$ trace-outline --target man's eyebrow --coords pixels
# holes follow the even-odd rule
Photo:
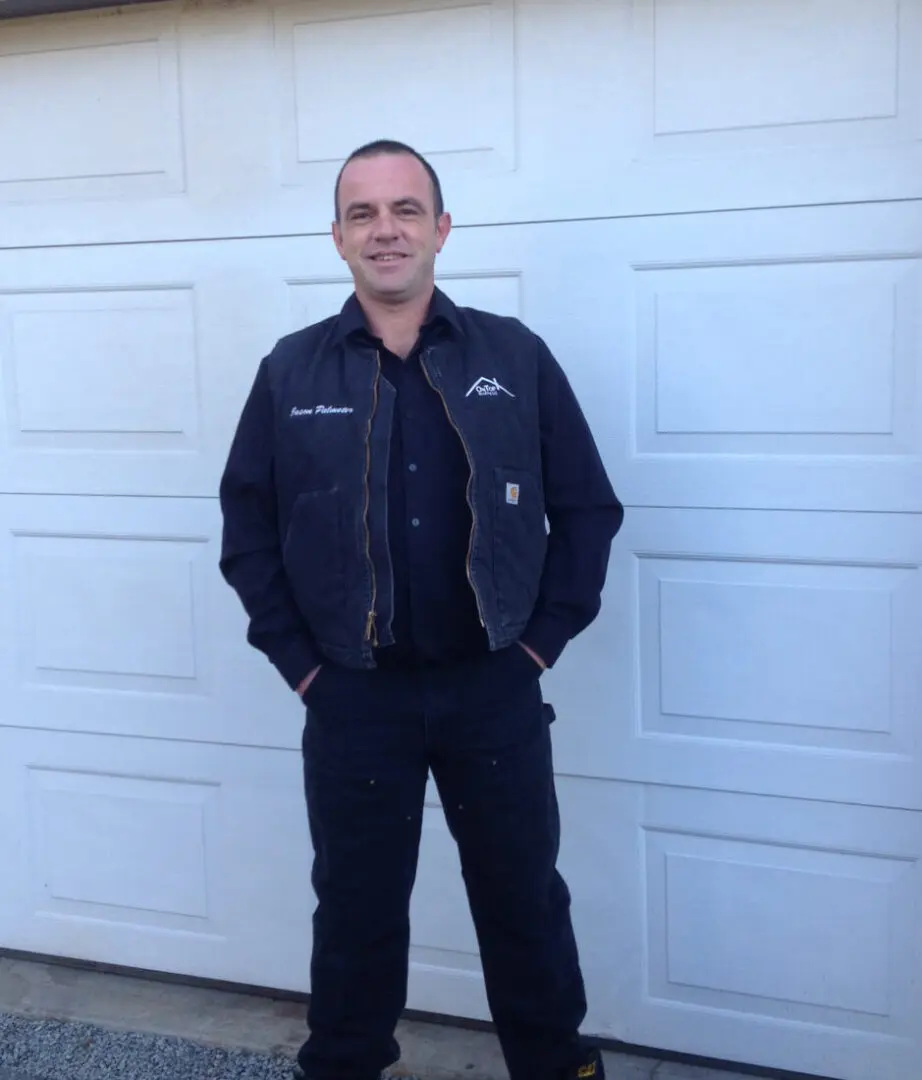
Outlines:
[[[373,208],[371,204],[367,202],[353,202],[347,205],[345,213],[348,215],[356,211],[372,210]]]

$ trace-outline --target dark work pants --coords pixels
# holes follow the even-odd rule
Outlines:
[[[319,902],[315,913],[309,1016],[310,1036],[298,1058],[309,1080],[371,1080],[400,1057],[394,1032],[407,998],[410,898],[415,878],[427,777],[432,769],[449,827],[458,845],[466,889],[478,937],[488,998],[511,1080],[547,1080],[579,1058],[578,1030],[586,1011],[585,994],[571,922],[569,891],[556,869],[560,832],[549,728],[553,710],[543,704],[538,679],[488,703],[467,701],[463,692],[445,693],[409,679],[371,672],[361,693],[348,695],[349,707],[336,706],[331,686],[309,710],[304,739],[306,797],[315,857],[312,882]]]

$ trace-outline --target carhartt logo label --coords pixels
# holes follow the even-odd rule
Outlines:
[[[336,414],[343,415],[352,414],[354,411],[353,407],[345,406],[339,406],[317,405],[319,406],[305,408],[293,407],[290,414],[292,418],[297,417]]]
[[[507,504],[515,506],[519,505],[520,489],[519,484],[513,483],[506,483],[506,500]]]
[[[595,1062],[591,1062],[580,1067],[577,1072],[578,1080],[588,1080],[596,1075],[597,1067]]]
[[[486,377],[481,377],[473,384],[465,396],[469,397],[473,394],[483,397],[496,397],[503,394],[511,398],[516,396],[504,387],[495,379],[490,379]]]

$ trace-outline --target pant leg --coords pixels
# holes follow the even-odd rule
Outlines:
[[[504,705],[470,709],[467,715],[446,719],[431,762],[450,829],[458,844],[466,887],[479,941],[489,1003],[512,1080],[540,1080],[572,1065],[580,1055],[579,1028],[586,1014],[586,997],[570,915],[570,893],[556,868],[560,834],[549,725],[553,710],[543,704],[537,680]]]
[[[312,880],[316,897],[308,1022],[311,1034],[298,1055],[299,1064],[309,1080],[370,1080],[400,1057],[394,1031],[407,999],[410,898],[416,874],[427,774],[424,725],[421,713],[402,711],[391,698],[365,700],[354,712],[326,706],[330,696],[325,693],[322,713],[308,712],[304,738],[305,786],[314,857]]]

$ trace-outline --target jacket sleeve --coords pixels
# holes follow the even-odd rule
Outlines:
[[[622,524],[624,511],[610,483],[594,439],[567,377],[543,341],[538,340],[538,383],[543,479],[549,532],[548,546],[538,599],[533,615],[521,638],[549,667],[556,663],[567,643],[592,623],[600,611],[612,542]]]
[[[283,565],[278,520],[274,459],[273,409],[265,359],[262,361],[243,409],[220,483],[220,502],[223,518],[222,550],[220,560],[220,572],[239,597],[249,618],[247,642],[267,656],[293,690],[322,660],[320,653],[294,601]]]

